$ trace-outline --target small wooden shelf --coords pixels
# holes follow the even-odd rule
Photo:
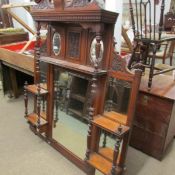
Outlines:
[[[26,88],[26,90],[32,93],[33,94],[38,95],[38,92],[37,87],[38,89],[37,85],[28,85]],[[42,88],[44,86],[39,86],[41,87],[40,94],[40,95],[44,95],[48,94],[48,91],[46,89]]]
[[[111,174],[112,164],[110,161],[106,159],[102,156],[96,153],[92,153],[90,156],[90,159],[86,161],[89,163],[89,164],[101,172],[106,175],[110,175]],[[120,167],[117,167],[116,170],[116,174],[121,174],[122,170]]]
[[[116,111],[111,111],[109,112],[105,112],[103,115],[108,118],[114,121],[115,122],[117,122],[123,125],[126,125],[127,123],[127,115],[115,112]]]
[[[26,117],[29,123],[30,123],[34,126],[35,126],[39,125],[37,123],[38,119],[38,115],[36,113],[32,113],[30,114]],[[48,122],[43,118],[46,117],[44,114],[43,112],[40,118],[40,127],[46,125]]]
[[[107,73],[107,71],[105,70],[99,70],[96,72],[94,71],[96,70],[92,67],[84,65],[79,65],[81,64],[74,63],[67,61],[63,60],[61,57],[58,59],[57,59],[50,57],[42,57],[44,56],[40,57],[40,61],[41,61],[55,65],[59,66],[60,67],[65,68],[67,70],[72,70],[77,71],[79,72],[88,74],[93,75],[95,73],[98,75],[108,74]]]
[[[108,119],[108,118],[101,115],[99,115],[93,120],[93,124],[99,127],[100,128],[105,130],[111,133],[120,137],[121,137],[126,134],[129,130],[129,127],[121,125],[120,123],[112,121],[113,120]],[[122,130],[119,134],[118,132],[118,128],[121,126],[122,128]]]
[[[113,160],[113,154],[114,150],[113,149],[108,147],[104,147],[103,149],[103,147],[99,149],[98,153],[106,159],[110,161],[111,163]],[[119,164],[119,162],[121,154],[120,153],[117,160],[117,164]]]

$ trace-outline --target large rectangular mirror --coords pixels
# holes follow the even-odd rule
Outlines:
[[[81,75],[77,75],[70,72],[60,70],[56,66],[54,69],[54,120],[53,135],[53,139],[61,144],[77,156],[84,160],[86,151],[87,143],[87,139],[88,123],[87,108],[89,81],[85,77],[81,77]]]

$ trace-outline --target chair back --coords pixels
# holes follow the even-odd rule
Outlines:
[[[132,24],[133,31],[136,39],[143,39],[152,40],[161,39],[161,36],[163,28],[164,9],[165,7],[165,0],[161,0],[161,10],[158,4],[159,2],[159,0],[129,0],[129,4],[131,20]],[[157,12],[158,14],[160,9],[160,18],[157,17]],[[158,22],[157,19],[159,20]]]

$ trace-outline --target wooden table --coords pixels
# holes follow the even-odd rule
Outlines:
[[[168,146],[172,141],[174,137],[175,133],[175,82],[172,76],[164,75],[159,75],[154,77],[152,86],[151,91],[147,91],[147,87],[148,77],[142,77],[142,80],[136,108],[136,114],[133,129],[131,137],[130,145],[136,148],[149,155],[161,160]]]
[[[25,79],[26,80],[31,79],[32,82],[33,77],[31,78],[29,77],[33,76],[34,72],[34,57],[31,55],[26,55],[19,52],[17,51],[21,50],[27,42],[28,41],[25,42],[19,42],[7,45],[1,45],[0,48],[0,62],[2,66],[3,83],[3,87],[4,93],[9,92],[14,95],[15,99],[16,98],[18,97],[20,93],[19,92],[20,87],[23,87]],[[29,49],[32,49],[34,46],[34,41],[29,47]]]

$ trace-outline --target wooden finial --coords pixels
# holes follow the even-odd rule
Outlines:
[[[122,131],[123,129],[121,123],[120,125],[117,130],[117,131],[119,134],[123,132]]]

